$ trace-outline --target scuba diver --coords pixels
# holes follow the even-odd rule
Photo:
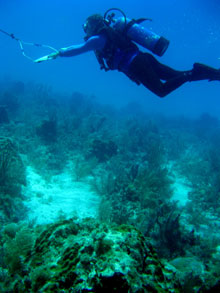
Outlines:
[[[105,15],[95,14],[88,17],[83,27],[86,36],[84,44],[74,45],[66,48],[62,48],[51,54],[35,60],[36,63],[57,58],[58,56],[63,57],[71,57],[91,51],[94,51],[101,68],[106,71],[111,70],[117,70],[123,73],[139,85],[141,84],[159,97],[164,97],[178,88],[185,83],[194,81],[205,80],[212,81],[216,80],[220,81],[220,70],[198,63],[194,63],[192,70],[180,71],[173,69],[161,63],[151,54],[140,50],[138,44],[148,49],[153,53],[159,56],[163,55],[169,44],[168,40],[148,30],[140,24],[147,19],[130,20],[126,16],[119,8],[108,9]],[[123,16],[115,19],[115,13],[108,14],[112,10],[118,10]]]

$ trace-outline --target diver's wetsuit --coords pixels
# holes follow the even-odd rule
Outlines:
[[[112,41],[103,31],[102,33],[91,37],[83,44],[61,49],[59,55],[65,57],[69,57],[81,54],[92,50],[98,53],[98,60],[101,65],[101,67],[106,69],[105,64],[107,64],[107,69],[121,71],[138,84],[142,84],[151,91],[160,97],[164,97],[188,81],[194,81],[207,79],[208,80],[220,80],[220,71],[211,67],[195,62],[193,70],[183,71],[177,71],[159,62],[150,54],[141,52],[137,46],[132,42],[128,42],[127,47],[124,42],[120,43],[120,40],[112,45]]]
[[[157,61],[152,55],[148,53],[144,53],[140,52],[134,59],[131,64],[129,69],[129,73],[133,76],[142,84],[158,96],[163,97],[170,93],[179,87],[186,82],[190,80],[190,78],[192,71],[178,71],[171,68]]]

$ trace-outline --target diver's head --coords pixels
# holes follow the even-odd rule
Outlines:
[[[86,21],[84,25],[83,26],[84,32],[86,33],[87,37],[90,37],[99,33],[99,32],[104,26],[104,20],[102,15],[98,14],[94,14],[94,15],[89,16]]]

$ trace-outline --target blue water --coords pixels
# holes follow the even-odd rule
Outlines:
[[[170,47],[163,57],[157,57],[161,62],[180,70],[191,69],[194,62],[201,62],[219,68],[220,64],[220,22],[219,14],[220,4],[218,0],[189,0],[181,1],[177,0],[131,1],[86,1],[56,0],[52,1],[34,0],[0,0],[0,28],[14,34],[25,41],[47,44],[57,48],[82,43],[84,35],[82,25],[89,14],[104,13],[109,7],[118,7],[124,10],[129,18],[148,17],[153,19],[153,23],[145,23],[149,28],[170,40]],[[22,56],[17,42],[0,32],[0,56],[1,60],[0,79],[6,81],[11,79],[20,80],[26,82],[32,81],[51,85],[54,89],[64,93],[66,92],[79,91],[85,94],[94,95],[103,103],[110,103],[120,107],[131,101],[138,101],[150,112],[157,112],[172,115],[198,116],[204,112],[208,112],[212,115],[220,116],[220,82],[214,82],[210,83],[206,81],[187,83],[162,100],[143,87],[138,86],[120,73],[116,72],[106,72],[100,71],[99,66],[92,52],[72,58],[62,58],[39,64],[35,64]],[[50,52],[36,48],[25,47],[27,53],[34,57],[39,57]]]

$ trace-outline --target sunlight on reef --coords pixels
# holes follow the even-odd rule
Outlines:
[[[27,186],[23,189],[27,197],[26,205],[29,210],[29,220],[34,220],[38,224],[44,224],[53,222],[60,217],[69,218],[76,214],[79,218],[90,217],[96,217],[99,203],[99,197],[91,189],[88,183],[82,182],[74,182],[71,175],[68,171],[64,171],[64,172],[51,178],[51,182],[47,182],[38,174],[37,174],[33,168],[29,166],[27,169]]]

